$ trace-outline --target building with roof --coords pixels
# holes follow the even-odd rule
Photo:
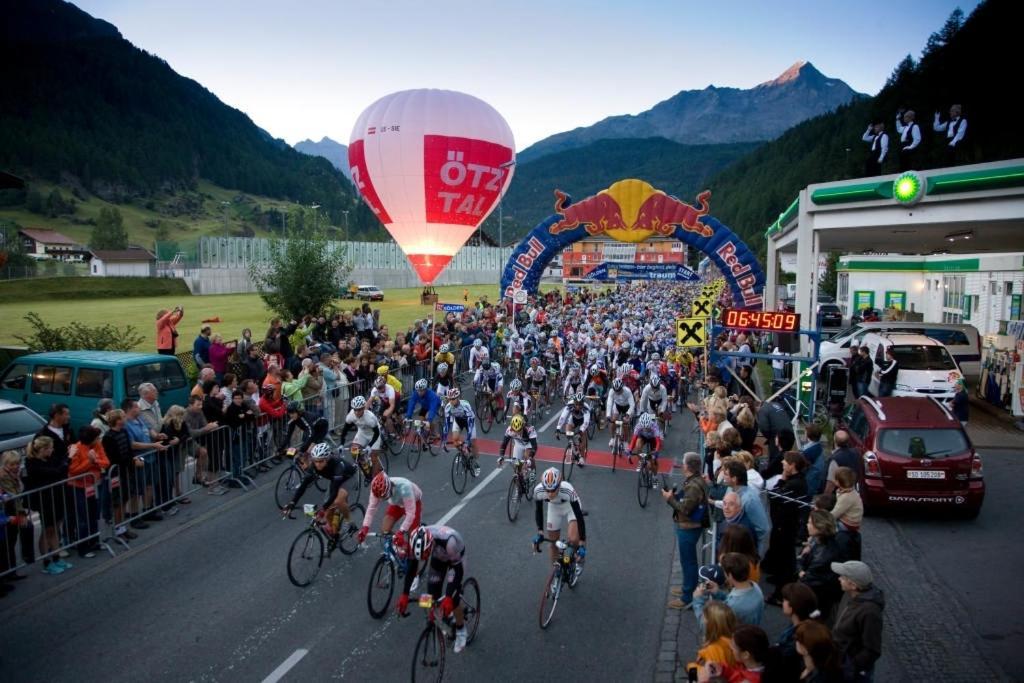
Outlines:
[[[133,246],[123,250],[90,250],[90,275],[109,277],[156,277],[156,257],[146,249]]]
[[[561,255],[562,275],[563,279],[577,279],[586,278],[593,269],[603,263],[651,264],[671,264],[686,265],[687,260],[685,244],[677,240],[668,238],[652,238],[636,243],[615,240],[610,237],[599,236],[586,238],[566,246]]]
[[[83,260],[89,252],[86,247],[77,243],[72,239],[54,230],[38,228],[27,228],[19,230],[18,234],[22,241],[24,252],[28,255],[33,255],[37,257],[48,257],[60,260]]]

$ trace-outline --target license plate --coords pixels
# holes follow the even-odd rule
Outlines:
[[[945,479],[946,474],[944,471],[926,470],[909,470],[907,473],[907,479]]]

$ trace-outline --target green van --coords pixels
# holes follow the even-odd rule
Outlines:
[[[138,398],[138,386],[149,381],[159,390],[161,408],[165,411],[172,405],[186,405],[190,389],[185,373],[176,357],[155,354],[103,351],[63,351],[31,354],[19,357],[9,364],[0,377],[0,398],[28,406],[46,418],[53,403],[64,403],[70,407],[72,430],[88,424],[100,398],[110,398],[118,408],[124,398]]]

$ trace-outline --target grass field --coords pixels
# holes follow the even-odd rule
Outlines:
[[[186,316],[179,325],[179,348],[189,348],[203,319],[219,317],[222,322],[213,324],[213,329],[228,339],[237,338],[245,326],[252,329],[254,339],[261,340],[272,316],[256,294],[197,296],[190,295],[67,300],[57,293],[45,300],[11,302],[0,286],[0,345],[22,346],[15,336],[28,334],[31,330],[23,318],[29,312],[37,312],[49,325],[60,326],[75,321],[90,325],[112,323],[121,326],[131,324],[146,338],[139,350],[155,350],[155,314],[160,309],[183,305]],[[372,307],[381,309],[381,321],[390,327],[392,335],[404,330],[414,320],[430,316],[430,307],[419,305],[420,288],[385,290],[385,301],[371,303]],[[497,284],[468,285],[470,302],[474,302],[481,295],[487,295],[492,302],[497,298]],[[462,301],[463,286],[437,287],[441,302],[456,303]],[[350,300],[337,300],[338,308],[352,308],[358,304]]]

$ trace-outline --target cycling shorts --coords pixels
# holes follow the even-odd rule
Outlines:
[[[570,505],[555,505],[547,504],[545,529],[548,531],[560,531],[564,525],[576,521],[576,517]]]
[[[433,597],[435,601],[440,600],[442,596],[444,585],[454,579],[454,570],[447,561],[431,557],[429,560],[429,567],[427,573],[427,586],[429,594]],[[456,604],[459,604],[461,596],[462,587],[460,584],[455,590],[452,597]],[[462,565],[465,577],[465,563],[463,559]]]

